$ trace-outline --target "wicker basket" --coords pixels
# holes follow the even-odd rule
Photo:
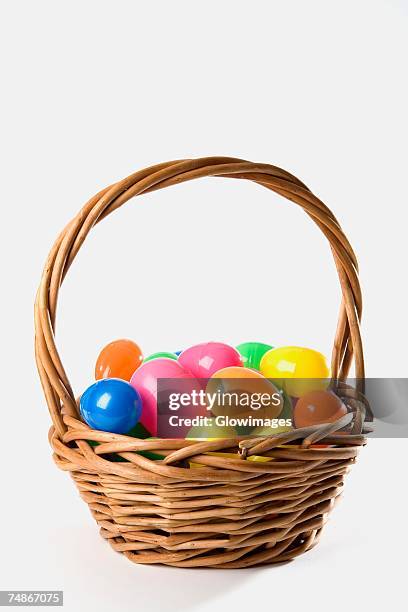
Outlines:
[[[332,358],[332,376],[344,381],[354,358],[357,379],[364,381],[364,365],[359,325],[362,303],[355,255],[337,220],[328,208],[299,180],[284,170],[270,165],[253,163],[234,158],[215,157],[164,163],[142,170],[103,190],[90,200],[57,238],[45,266],[35,305],[36,357],[39,372],[52,421],[49,437],[57,467],[70,472],[82,497],[100,527],[101,535],[118,551],[134,562],[185,567],[237,568],[288,561],[314,546],[343,483],[343,478],[365,441],[363,434],[364,408],[360,389],[352,390],[344,384],[344,395],[350,412],[337,422],[265,438],[243,440],[234,439],[197,442],[186,440],[145,440],[92,430],[81,421],[75,397],[55,345],[54,328],[59,289],[71,264],[92,227],[134,196],[196,178],[214,176],[251,180],[299,204],[328,238],[334,258],[343,294]],[[153,451],[163,454],[163,461],[151,460],[137,451]],[[268,462],[249,461],[251,455],[273,458]],[[331,446],[326,448],[310,447],[321,439]],[[200,465],[200,469],[190,468],[190,461]]]

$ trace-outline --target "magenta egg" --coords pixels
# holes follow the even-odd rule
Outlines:
[[[129,383],[138,391],[142,401],[142,414],[140,420],[141,424],[146,428],[151,435],[155,436],[157,433],[157,383],[158,379],[185,379],[189,381],[189,384],[183,386],[183,391],[188,391],[199,388],[198,382],[191,373],[187,372],[178,361],[168,358],[159,358],[143,363],[134,373]]]
[[[233,347],[220,342],[208,342],[195,345],[183,351],[178,359],[179,364],[197,378],[209,378],[219,370],[227,367],[242,366],[242,359],[238,351]]]

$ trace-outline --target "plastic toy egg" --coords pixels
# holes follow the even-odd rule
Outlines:
[[[170,359],[177,360],[177,356],[175,353],[167,352],[157,352],[152,354],[144,359],[143,363],[145,363],[152,360],[160,358],[166,358]]]
[[[143,410],[141,420],[142,425],[155,436],[157,433],[157,379],[185,379],[191,381],[191,389],[199,387],[198,383],[192,374],[186,371],[177,360],[166,358],[158,358],[147,362],[137,369],[131,379],[130,383],[139,393],[143,403]],[[188,392],[187,388],[182,390]]]
[[[251,368],[258,370],[260,369],[260,362],[262,358],[265,353],[273,348],[272,346],[267,344],[256,342],[248,342],[240,344],[236,347],[241,356],[244,367]]]
[[[310,391],[327,388],[329,381],[330,371],[325,358],[320,352],[307,348],[288,346],[289,347],[274,348],[265,353],[261,359],[260,368],[261,373],[267,378],[276,380],[288,394],[295,397],[299,397]]]
[[[251,437],[267,437],[276,435],[281,433],[285,433],[293,430],[293,427],[284,425],[278,426],[276,427],[258,427],[252,430]]]
[[[242,366],[241,356],[236,349],[226,344],[218,342],[209,342],[195,345],[183,351],[178,358],[179,363],[188,371],[197,378],[203,379],[210,378],[214,373],[223,368],[234,366]]]
[[[80,413],[87,424],[94,429],[120,434],[124,434],[130,431],[137,423],[140,418],[142,410],[142,402],[139,393],[127,382],[123,380],[114,378],[100,380],[89,387],[82,395],[80,399]]]
[[[322,390],[316,390],[308,393],[299,398],[294,409],[294,423],[296,428],[307,427],[336,421],[347,413],[347,409],[345,405],[338,396],[331,392]]]
[[[127,432],[127,435],[133,437],[140,439],[145,439],[151,437],[151,435],[143,425],[139,422],[134,426],[134,427]]]
[[[118,378],[129,381],[135,371],[141,364],[143,359],[140,347],[133,341],[125,339],[119,339],[110,343],[103,348],[98,357],[95,368],[95,379],[98,380],[108,378]]]
[[[220,457],[226,459],[238,460],[242,460],[238,454],[238,453],[213,452],[209,452],[208,455],[213,456]],[[272,457],[256,456],[254,455],[246,458],[247,461],[262,462],[268,462],[272,460]],[[202,464],[195,462],[189,462],[191,468],[198,468],[209,467]],[[200,441],[204,441],[201,438]]]
[[[261,418],[276,418],[283,409],[283,397],[274,384],[257,371],[252,369],[241,367],[227,367],[216,372],[207,383],[206,393],[217,398],[211,407],[211,412],[216,415],[224,415],[241,418],[251,416]],[[262,394],[265,398],[264,404],[259,401]],[[243,400],[247,398],[251,400],[251,406]],[[239,433],[249,433],[244,429]],[[228,396],[224,394],[237,394]]]
[[[283,407],[281,412],[279,415],[279,419],[291,419],[292,421],[293,415],[293,408],[298,398],[292,398],[286,393],[284,389],[279,388],[279,392],[280,392],[283,398]]]
[[[267,457],[263,456],[251,455],[253,456],[247,457],[247,460],[257,462],[268,462],[272,460],[274,458],[270,457]]]
[[[210,441],[219,439],[224,438],[237,438],[237,433],[234,428],[230,427],[222,427],[214,424],[207,427],[203,426],[196,426],[191,428],[186,435],[186,439],[190,440],[203,441]]]

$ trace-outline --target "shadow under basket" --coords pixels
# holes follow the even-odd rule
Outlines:
[[[364,361],[359,327],[362,305],[356,257],[337,220],[331,212],[303,183],[287,172],[275,166],[249,162],[234,158],[215,157],[163,163],[140,171],[102,190],[88,202],[57,238],[47,260],[35,303],[36,355],[37,365],[52,421],[49,437],[57,467],[71,473],[82,498],[88,505],[102,535],[113,547],[133,562],[185,567],[240,568],[288,561],[313,547],[317,542],[326,518],[341,490],[343,479],[365,441],[363,430],[366,404],[360,388],[354,389],[340,382],[340,388],[348,413],[336,422],[255,439],[233,438],[199,442],[188,440],[143,439],[93,430],[80,420],[75,396],[57,351],[54,338],[55,318],[59,289],[71,264],[92,227],[131,198],[158,189],[200,177],[215,176],[250,180],[285,197],[300,206],[325,234],[331,246],[342,290],[342,300],[332,356],[332,378],[344,382],[354,358],[356,378],[362,386],[364,379]]]

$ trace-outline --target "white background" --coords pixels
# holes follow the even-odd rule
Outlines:
[[[165,160],[210,155],[226,155],[279,165],[299,176],[335,211],[359,257],[365,302],[363,328],[368,376],[407,376],[406,283],[407,3],[402,0],[282,1],[63,2],[2,2],[1,7],[2,236],[0,245],[2,266],[1,337],[2,375],[0,589],[64,589],[66,610],[232,610],[240,606],[318,610],[371,609],[375,606],[403,609],[407,542],[406,515],[406,440],[372,440],[346,482],[345,493],[316,548],[288,565],[241,571],[181,570],[133,565],[105,544],[68,476],[55,469],[46,437],[50,422],[34,366],[32,307],[44,260],[59,231],[93,193],[139,168]],[[252,184],[222,179],[206,179],[135,199],[94,229],[75,262],[61,292],[57,334],[63,361],[78,395],[91,382],[95,358],[103,344],[117,337],[133,337],[146,351],[177,350],[202,340],[223,340],[233,344],[253,339],[278,345],[300,344],[330,353],[340,296],[329,248],[309,219],[294,205]]]

